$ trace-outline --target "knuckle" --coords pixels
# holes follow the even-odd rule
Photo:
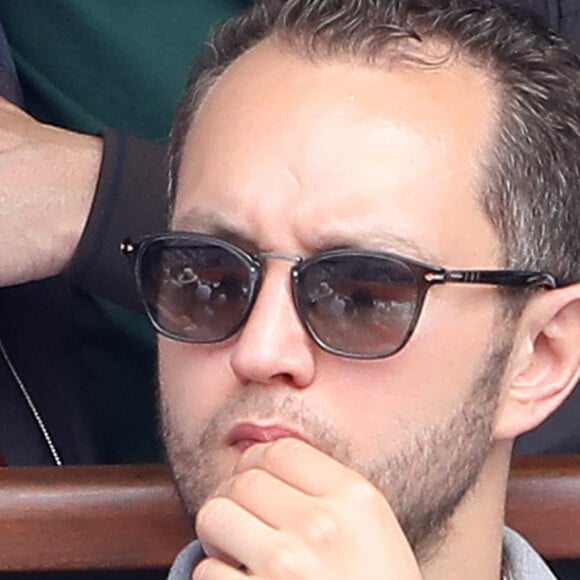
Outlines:
[[[327,545],[333,543],[338,534],[338,524],[335,515],[332,511],[323,507],[319,507],[309,511],[307,517],[303,519],[299,527],[299,535],[308,545],[313,546]]]
[[[356,478],[351,480],[345,491],[347,498],[351,505],[362,507],[372,504],[378,499],[379,494],[375,487],[363,478]]]

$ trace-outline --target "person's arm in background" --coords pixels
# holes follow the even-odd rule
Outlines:
[[[3,255],[0,285],[5,286],[51,277],[62,272],[74,253],[89,214],[101,164],[102,142],[99,138],[75,133],[39,123],[15,105],[0,98],[0,233]]]
[[[66,267],[66,276],[72,286],[122,306],[136,307],[136,300],[130,269],[117,250],[121,239],[165,229],[165,148],[157,143],[166,144],[174,108],[181,94],[192,60],[199,55],[210,26],[249,4],[251,0],[202,0],[193,4],[185,0],[177,0],[168,7],[153,0],[92,4],[55,0],[47,4],[41,0],[31,0],[26,3],[1,3],[0,18],[22,88],[22,108],[45,125],[21,123],[23,141],[19,161],[23,173],[28,163],[38,168],[38,195],[25,188],[17,192],[30,201],[29,213],[21,214],[23,223],[30,223],[33,211],[38,210],[53,227],[58,223],[60,230],[55,232],[53,243],[39,247],[44,240],[45,227],[38,228],[38,241],[34,253],[37,260],[17,275],[23,281],[56,274]],[[63,178],[70,181],[70,189],[57,190]],[[36,156],[48,155],[51,162],[37,164]],[[39,141],[36,149],[26,138],[32,134]],[[0,133],[0,154],[5,151]],[[41,262],[48,268],[42,271]]]
[[[165,148],[114,130],[106,130],[102,138],[69,131],[38,122],[19,108],[4,99],[0,99],[0,239],[3,247],[4,261],[0,276],[0,285],[6,286],[54,276],[65,271],[72,284],[128,307],[137,307],[130,270],[118,250],[118,244],[127,234],[136,237],[147,232],[162,230],[165,226],[166,202],[165,188],[166,178]]]

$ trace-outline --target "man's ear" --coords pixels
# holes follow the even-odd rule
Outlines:
[[[536,427],[558,408],[573,390],[580,377],[580,282],[569,286],[539,293],[530,300],[520,318],[515,335],[513,350],[504,378],[503,387],[494,427],[495,440],[511,439]]]

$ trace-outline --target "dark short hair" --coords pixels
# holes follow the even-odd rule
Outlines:
[[[499,97],[495,122],[496,129],[490,154],[482,162],[485,178],[479,193],[484,208],[495,227],[501,243],[503,267],[551,271],[562,284],[580,280],[580,60],[568,44],[549,29],[529,11],[494,0],[257,0],[253,6],[216,29],[210,39],[206,58],[191,76],[173,126],[170,150],[170,197],[174,197],[185,139],[195,113],[210,87],[236,58],[264,39],[274,37],[308,59],[351,57],[373,61],[391,51],[401,60],[420,62],[420,41],[443,40],[451,55],[466,59],[483,70],[495,83]]]

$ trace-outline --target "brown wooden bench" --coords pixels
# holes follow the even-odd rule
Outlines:
[[[191,525],[181,508],[166,467],[161,465],[131,465],[51,468],[0,468],[0,571],[164,568],[169,565],[179,549],[192,538]],[[580,558],[580,456],[555,457],[519,458],[515,462],[510,481],[507,520],[509,524],[523,533],[546,558]]]

